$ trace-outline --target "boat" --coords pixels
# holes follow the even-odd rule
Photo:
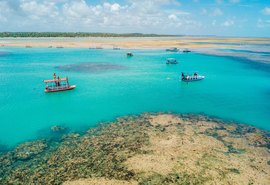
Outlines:
[[[196,73],[198,72],[196,72],[192,75],[186,75],[182,72],[181,80],[185,82],[190,82],[203,80],[205,77],[206,76],[201,76]]]
[[[173,58],[169,58],[166,60],[166,64],[178,64],[177,60]]]
[[[186,49],[183,50],[183,53],[187,53],[192,52],[190,50],[186,48]]]
[[[128,57],[132,57],[133,55],[133,53],[129,52],[127,54]]]
[[[46,83],[46,86],[44,91],[47,93],[50,92],[56,92],[70,90],[74,89],[76,86],[74,85],[70,85],[69,82],[68,77],[62,78],[58,77],[57,79],[55,73],[54,75],[54,79],[52,80],[45,80],[42,82]]]
[[[120,50],[120,48],[118,47],[113,47],[113,50]]]
[[[174,47],[166,49],[166,51],[173,52],[178,52],[180,50],[178,48]]]

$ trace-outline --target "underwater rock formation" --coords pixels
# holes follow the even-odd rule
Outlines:
[[[127,67],[122,65],[115,64],[103,62],[88,62],[86,63],[74,64],[58,66],[57,68],[64,71],[84,72],[91,73],[99,73],[112,71],[125,70],[127,69]]]
[[[58,125],[54,125],[56,126],[52,126],[51,129],[52,132],[62,132],[66,130],[67,129],[63,127]]]
[[[48,145],[44,142],[46,141],[39,140],[38,141],[28,142],[22,144],[17,147],[16,148],[14,151],[14,157],[19,160],[27,160],[40,153],[44,151],[47,146]]]
[[[72,133],[64,134],[58,144],[42,141],[29,142],[21,145],[12,151],[0,155],[0,184],[83,184],[93,183],[100,184],[190,184],[270,184],[270,153],[269,146],[270,142],[269,133],[247,125],[225,123],[221,120],[199,115],[184,114],[180,115],[163,113],[155,114],[146,113],[139,116],[132,116],[122,117],[113,122],[102,124],[96,128],[90,129],[83,134]]]

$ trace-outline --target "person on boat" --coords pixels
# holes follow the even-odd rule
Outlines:
[[[56,87],[57,86],[58,86],[56,78],[56,73],[53,74],[53,75]]]
[[[183,72],[182,73],[182,79],[185,79],[186,78]]]
[[[67,88],[68,87],[70,87],[68,79],[68,77],[66,77]]]
[[[61,79],[59,75],[58,77],[57,86],[61,86],[61,82],[60,84]]]
[[[197,79],[198,74],[197,73],[196,71],[194,74],[195,79]]]

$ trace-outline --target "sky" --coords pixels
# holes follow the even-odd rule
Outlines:
[[[30,31],[45,32],[49,31],[58,32],[100,32],[123,33],[145,33],[166,34],[189,35],[202,35],[260,37],[270,37],[270,0],[100,0],[102,1],[94,0],[0,0],[0,32],[8,31],[15,32],[21,32]]]

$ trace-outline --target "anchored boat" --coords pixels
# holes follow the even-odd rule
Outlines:
[[[185,82],[190,82],[203,80],[205,77],[206,76],[201,76],[196,73],[198,72],[196,72],[192,75],[186,75],[182,72],[181,80]]]
[[[54,75],[54,79],[52,80],[44,80],[44,83],[46,83],[46,86],[44,91],[47,92],[56,92],[70,90],[74,89],[77,86],[73,85],[70,85],[68,79],[68,77],[62,78],[59,77],[59,75],[57,79],[55,73]]]
[[[192,52],[190,50],[186,48],[186,49],[183,50],[183,53],[187,53]]]
[[[132,57],[133,55],[133,53],[129,52],[127,54],[128,57]]]
[[[174,47],[166,49],[166,51],[173,52],[178,52],[180,50],[178,48]]]
[[[166,64],[178,64],[177,60],[173,58],[169,58],[166,60]]]

